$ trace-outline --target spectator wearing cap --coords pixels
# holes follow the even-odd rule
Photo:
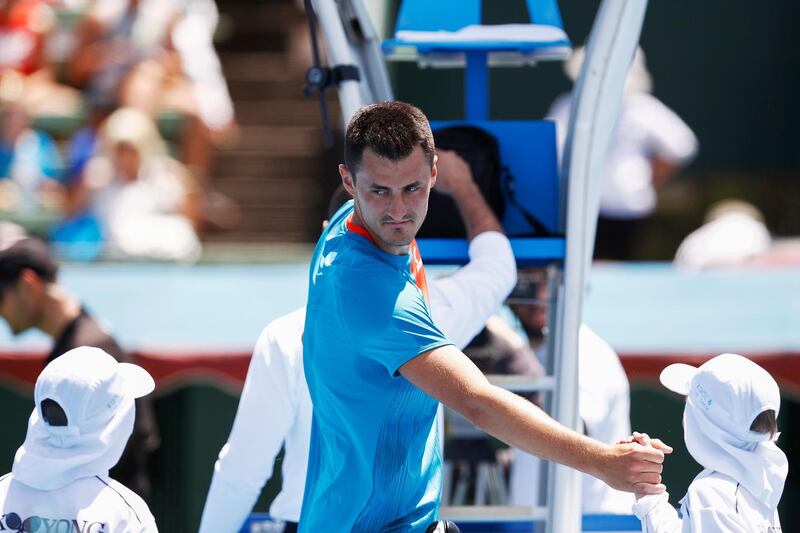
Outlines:
[[[101,348],[121,362],[131,362],[131,357],[116,341],[81,305],[79,301],[57,282],[58,266],[46,244],[40,240],[6,231],[7,238],[0,240],[0,314],[15,335],[31,329],[38,329],[54,339],[54,345],[47,358],[48,363],[74,348],[87,345]],[[139,399],[133,438],[113,473],[114,477],[143,496],[147,496],[150,485],[148,471],[149,456],[158,446],[160,441],[151,402]]]
[[[117,463],[134,428],[135,400],[148,394],[154,389],[153,379],[142,367],[127,363],[119,363],[111,356],[98,348],[84,346],[71,350],[47,365],[37,380],[35,388],[35,406],[30,418],[25,441],[16,453],[11,473],[0,478],[0,530],[23,531],[64,531],[63,523],[69,531],[78,530],[84,532],[157,533],[155,521],[144,501],[129,489],[109,477],[109,469]]]
[[[780,393],[777,383],[763,368],[746,358],[735,354],[722,354],[697,367],[679,363],[670,365],[661,373],[660,380],[665,387],[686,397],[683,419],[684,437],[688,451],[704,469],[691,483],[685,496],[681,501],[681,517],[668,502],[668,492],[650,496],[639,495],[632,511],[641,519],[644,533],[745,533],[754,532],[779,533],[781,529],[777,508],[788,472],[788,458],[775,442],[778,436],[777,420],[780,404]],[[643,434],[635,434],[631,440],[647,445],[651,439]]]

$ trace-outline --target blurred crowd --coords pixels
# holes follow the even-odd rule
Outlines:
[[[221,219],[210,212],[208,177],[215,147],[236,141],[237,132],[233,106],[212,41],[219,17],[214,0],[0,0],[0,213],[3,219],[12,220],[51,239],[69,259],[86,260],[102,257],[194,261],[201,253],[198,232]],[[170,122],[178,125],[174,137],[165,142],[161,132]],[[61,129],[56,126],[71,120],[82,127]]]

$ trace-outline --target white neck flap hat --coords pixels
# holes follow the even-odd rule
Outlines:
[[[774,442],[777,436],[750,431],[752,422],[761,412],[772,409],[778,415],[780,404],[780,392],[777,384],[770,374],[750,360],[739,355],[726,353],[713,358],[699,367],[678,363],[665,367],[660,376],[661,383],[672,391],[687,396],[683,420],[685,443],[693,458],[706,469],[726,474],[736,480],[774,512],[780,499],[788,471],[788,463],[785,455]]]
[[[80,347],[67,352],[47,365],[37,380],[34,393],[35,407],[30,419],[25,441],[16,453],[12,470],[15,479],[29,486],[42,490],[52,490],[64,487],[76,479],[106,474],[117,463],[133,430],[135,412],[134,399],[150,393],[154,388],[154,381],[147,371],[136,365],[118,362],[100,348]]]

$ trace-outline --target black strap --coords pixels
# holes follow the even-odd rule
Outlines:
[[[501,166],[501,174],[500,181],[505,187],[506,196],[509,201],[519,212],[530,226],[536,236],[556,236],[557,234],[552,231],[546,226],[535,216],[522,205],[516,198],[516,179],[506,165]]]
[[[327,99],[325,93],[326,89],[333,85],[337,85],[344,81],[352,80],[360,81],[360,74],[357,65],[339,65],[332,67],[326,67],[321,64],[321,55],[317,38],[317,30],[316,17],[310,0],[305,0],[305,7],[312,47],[313,59],[313,65],[307,70],[306,77],[307,83],[304,88],[304,93],[307,97],[316,91],[319,97],[325,146],[329,148],[333,146],[333,136],[329,118]]]

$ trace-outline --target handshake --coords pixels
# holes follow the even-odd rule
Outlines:
[[[644,447],[659,450],[665,454],[669,454],[673,451],[672,447],[667,445],[657,438],[652,438],[646,433],[633,432],[633,434],[625,439],[618,441],[617,444],[637,444]],[[633,491],[637,500],[648,494],[646,493]],[[666,486],[660,485],[665,490],[666,490]]]

